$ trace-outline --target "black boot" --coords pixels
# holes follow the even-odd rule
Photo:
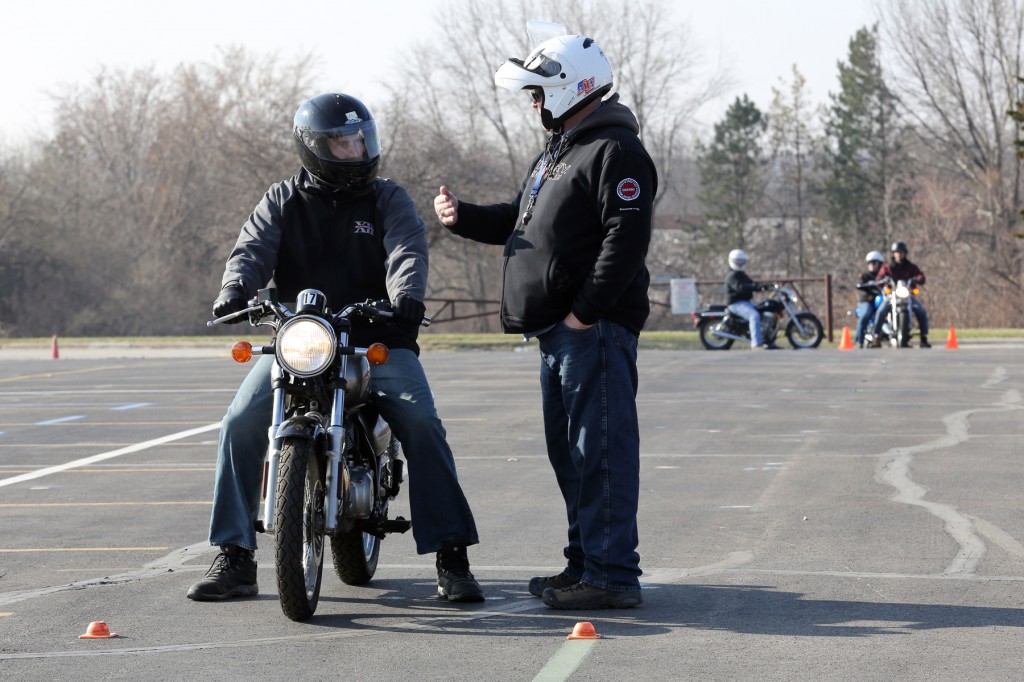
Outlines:
[[[931,344],[928,341],[927,336],[923,335],[920,338],[920,344],[919,344],[921,348],[931,348]]]
[[[187,594],[188,599],[200,601],[216,601],[239,596],[254,596],[258,594],[257,575],[257,563],[254,557],[254,552],[236,545],[223,545],[220,552],[215,559],[204,579],[190,588]]]
[[[484,596],[480,586],[470,571],[466,547],[462,545],[446,545],[436,554],[436,564],[438,579],[437,589],[439,597],[452,601],[467,602],[484,602]]]

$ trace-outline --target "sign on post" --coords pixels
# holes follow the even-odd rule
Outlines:
[[[697,295],[696,278],[672,278],[670,281],[670,298],[672,314],[690,314],[696,310],[698,301]]]

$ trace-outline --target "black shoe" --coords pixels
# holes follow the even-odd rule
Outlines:
[[[920,342],[919,346],[922,348],[931,348],[931,344],[928,342],[927,337],[923,336],[920,337]]]
[[[437,554],[436,563],[438,578],[437,589],[439,597],[458,602],[481,602],[485,600],[481,587],[470,571],[466,547],[462,545],[444,546]]]
[[[560,589],[547,588],[542,595],[542,599],[545,604],[556,609],[577,609],[581,610],[594,609],[629,608],[639,606],[643,601],[640,590],[628,591],[616,591],[604,590],[585,583],[577,583],[574,585]]]
[[[534,577],[530,579],[528,588],[530,593],[535,596],[541,597],[545,589],[549,588],[560,589],[571,586],[579,582],[579,579],[568,574],[564,569],[559,575],[544,577]]]
[[[192,586],[186,595],[190,599],[200,601],[217,601],[234,597],[258,595],[257,574],[257,563],[254,558],[254,552],[236,545],[224,545],[202,581]]]

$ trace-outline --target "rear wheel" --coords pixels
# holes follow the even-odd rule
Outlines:
[[[786,335],[789,342],[795,349],[807,349],[819,347],[824,335],[822,324],[813,313],[804,312],[796,314],[796,319],[790,319],[786,329]]]
[[[381,539],[374,535],[354,529],[344,533],[339,533],[331,538],[331,545],[334,564],[337,575],[345,583],[351,585],[362,585],[368,583],[373,577],[377,566],[381,544]]]
[[[717,320],[702,320],[698,326],[699,337],[702,344],[707,350],[728,350],[733,344],[733,339],[725,337],[716,336],[712,332],[721,328],[725,319],[719,319]]]
[[[286,439],[282,442],[275,505],[275,551],[277,582],[282,610],[289,619],[296,621],[308,620],[316,610],[321,586],[324,548],[323,518],[324,514],[324,478],[321,464],[311,441]]]

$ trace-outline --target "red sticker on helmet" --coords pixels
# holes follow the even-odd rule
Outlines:
[[[619,182],[616,188],[616,191],[619,198],[625,201],[632,201],[639,197],[640,193],[640,187],[637,181],[631,178],[626,178]]]

